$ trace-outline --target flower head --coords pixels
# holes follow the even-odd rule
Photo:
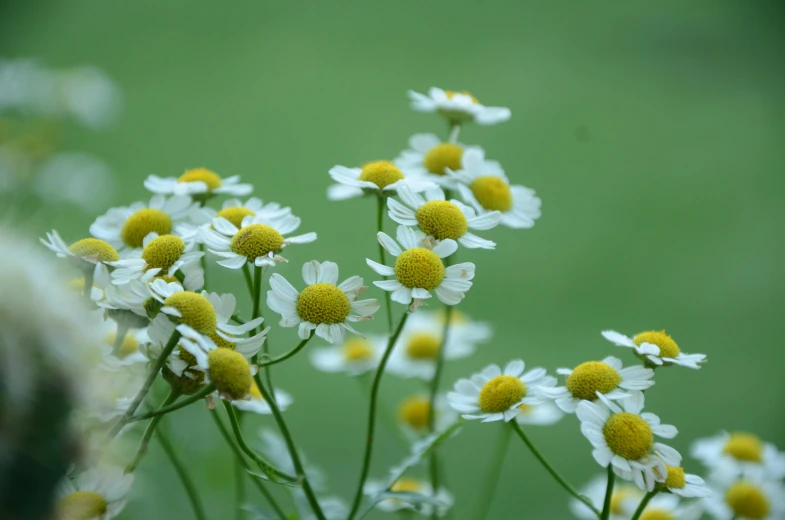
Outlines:
[[[201,167],[187,170],[179,177],[171,177],[163,178],[151,174],[144,182],[145,188],[154,193],[165,195],[188,195],[197,198],[214,195],[225,194],[236,196],[247,196],[254,190],[251,184],[240,184],[240,175],[224,178],[209,169]]]
[[[400,187],[405,185],[415,192],[420,192],[436,186],[434,183],[419,176],[407,174],[392,161],[374,161],[365,164],[362,168],[353,168],[337,165],[329,170],[329,174],[336,183],[328,188],[328,199],[333,200],[343,200],[368,194],[385,195],[394,194]]]
[[[260,390],[255,381],[252,381],[249,393],[249,398],[246,400],[235,400],[231,402],[233,406],[243,411],[251,412],[262,415],[269,415],[273,413],[269,403],[263,397]],[[285,411],[293,402],[293,397],[289,393],[279,389],[275,389],[275,401],[280,411]]]
[[[704,504],[708,512],[718,520],[779,520],[785,517],[785,486],[778,480],[750,476],[736,479],[713,481],[714,493],[708,498],[704,499]]]
[[[365,337],[355,336],[347,337],[343,344],[325,347],[316,347],[311,349],[310,356],[311,363],[319,370],[326,372],[344,372],[351,376],[360,375],[376,368],[387,343],[387,338],[383,336],[369,335]]]
[[[172,277],[179,271],[192,273],[196,270],[202,271],[198,264],[199,259],[205,254],[200,251],[194,251],[195,241],[187,242],[175,234],[161,235],[150,233],[144,238],[141,258],[129,258],[108,263],[116,269],[112,272],[113,283],[121,285],[140,278],[148,274],[144,281],[158,275]],[[200,280],[203,280],[203,272]]]
[[[52,232],[46,234],[47,240],[41,239],[41,243],[56,254],[59,258],[67,258],[71,260],[75,267],[85,270],[93,270],[96,263],[106,263],[119,260],[119,255],[115,248],[108,243],[102,240],[94,238],[87,238],[76,241],[69,247],[60,236],[57,231],[53,230]]]
[[[127,497],[133,484],[133,475],[124,473],[121,468],[104,466],[87,470],[75,475],[69,475],[61,483],[58,495],[57,513],[59,518],[70,520],[110,519],[119,515],[125,506]]]
[[[652,366],[667,366],[675,364],[699,370],[701,363],[706,362],[706,354],[684,354],[674,340],[664,330],[643,332],[631,338],[612,330],[606,330],[601,333],[605,338],[618,346],[632,348],[636,355],[652,364]]]
[[[416,499],[420,497],[430,498],[438,503],[436,510],[437,516],[443,516],[452,505],[454,501],[451,494],[445,488],[440,488],[437,493],[433,494],[433,488],[429,482],[423,480],[407,477],[400,477],[388,487],[385,481],[371,480],[365,483],[364,493],[372,497],[385,492],[391,495],[400,494],[400,497],[386,498],[377,503],[377,508],[386,512],[392,512],[404,510],[418,511],[425,516],[430,516],[433,511],[434,505],[429,502]]]
[[[460,92],[431,87],[426,95],[409,90],[409,97],[411,101],[411,107],[415,110],[423,112],[437,112],[448,120],[452,125],[458,125],[470,122],[475,122],[481,125],[490,125],[507,121],[511,115],[510,109],[503,107],[488,107],[483,105],[472,95],[465,91]]]
[[[748,476],[756,478],[782,479],[785,475],[785,453],[779,451],[775,445],[764,441],[754,434],[747,432],[723,432],[711,437],[698,439],[692,444],[691,455],[711,470],[712,480],[720,479],[727,480],[742,476]]]
[[[459,143],[443,142],[434,134],[414,134],[409,141],[409,149],[402,152],[395,160],[395,164],[412,175],[426,179],[447,189],[457,189],[458,181],[447,173],[451,170],[456,171],[461,169],[461,161],[465,150],[470,149]]]
[[[611,497],[609,520],[628,520],[644,495],[638,487],[616,479]],[[607,486],[607,476],[603,474],[595,477],[579,490],[581,494],[589,499],[597,510],[602,510]],[[570,499],[570,508],[576,517],[587,520],[597,520],[597,515],[584,503],[576,499]]]

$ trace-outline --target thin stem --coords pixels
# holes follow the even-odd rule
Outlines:
[[[386,197],[380,194],[377,198],[377,228],[378,232],[383,232],[383,217],[386,204]],[[392,331],[393,325],[391,299],[391,293],[388,291],[383,291],[385,297],[388,332]],[[385,265],[385,250],[381,243],[377,240],[379,252],[379,260],[382,265]]]
[[[200,258],[200,265],[202,269],[203,273],[202,272],[203,278],[203,290],[207,290],[207,264],[206,259],[205,244],[201,243],[199,245],[199,249],[203,254]]]
[[[92,268],[88,268],[84,269],[84,282],[83,295],[89,304],[92,302],[91,293],[94,281],[94,265]]]
[[[449,138],[449,142],[454,144],[455,142],[456,144],[461,130],[461,125],[459,124],[453,124],[450,128]]]
[[[113,343],[113,355],[118,356],[130,327],[128,322],[124,319],[117,322],[115,339]]]
[[[263,270],[261,266],[255,266],[253,280],[254,284],[253,291],[253,301],[252,320],[261,316],[261,309],[260,305],[263,276]],[[265,365],[264,368],[265,379],[268,385],[272,388],[271,369],[270,371],[269,365]],[[269,339],[267,339],[262,343],[261,355],[266,357],[269,356]],[[259,355],[258,352],[254,359],[258,361]],[[261,329],[257,328],[254,333]]]
[[[485,485],[481,496],[477,513],[474,518],[478,520],[484,520],[488,513],[495,494],[506,452],[509,445],[511,435],[511,431],[504,424],[499,438],[495,445],[495,450],[484,479]]]
[[[254,292],[253,287],[253,281],[249,266],[247,262],[243,265],[242,269],[249,296],[249,297],[253,299]]]
[[[304,492],[311,508],[316,516],[318,520],[326,520],[314,491],[309,481],[292,436],[284,420],[280,410],[273,396],[272,390],[268,390],[261,380],[258,373],[255,376],[258,387],[263,398],[268,404],[281,433],[287,445],[288,450],[298,478],[301,480]]]
[[[232,321],[243,326],[246,322],[240,318],[236,315],[233,315],[230,317],[231,321]]]
[[[174,448],[168,436],[162,428],[159,428],[156,436],[164,451],[175,470],[182,484],[185,489],[197,520],[206,520],[206,516],[199,496],[195,485],[183,463],[178,457]]]
[[[245,491],[244,472],[239,460],[235,459],[234,467],[235,485],[235,506],[236,520],[243,520],[246,515],[242,507],[245,502]],[[238,424],[241,426],[244,415],[238,412]]]
[[[407,310],[403,315],[394,333],[390,338],[374,377],[371,389],[370,407],[367,428],[366,445],[360,479],[355,494],[351,510],[347,520],[353,520],[357,513],[363,496],[363,490],[370,468],[371,458],[373,449],[377,401],[378,393],[383,373],[394,346],[398,338],[409,315]]]
[[[599,519],[604,520],[608,520],[611,512],[611,502],[613,494],[615,479],[615,474],[612,468],[612,465],[608,465],[607,470],[607,482],[605,495],[603,505],[603,509]]]
[[[644,511],[649,502],[659,491],[656,487],[653,491],[649,492],[644,496],[634,514],[630,520],[638,520]],[[733,518],[736,519],[735,515]]]
[[[548,462],[541,453],[537,450],[516,420],[512,420],[510,423],[516,432],[535,456],[545,468],[564,489],[571,495],[582,502],[594,512],[598,517],[601,513],[593,504],[591,500],[577,492]]]
[[[447,340],[452,316],[453,306],[446,306],[445,313],[445,321],[443,326],[441,344],[435,362],[435,366],[434,375],[430,383],[429,407],[428,426],[430,432],[435,432],[435,404],[444,363],[444,353],[446,349]],[[432,488],[436,494],[440,486],[438,457],[437,450],[432,450],[429,459],[429,465]],[[437,518],[436,509],[435,507],[432,516],[434,520]]]
[[[268,367],[275,364],[282,362],[298,353],[309,341],[314,334],[310,334],[309,337],[303,340],[295,347],[289,351],[282,355],[275,358],[270,359],[266,361],[260,361],[257,366],[264,367]]]
[[[131,417],[128,422],[132,422],[149,419],[167,414],[189,405],[204,398],[216,389],[212,383],[205,386],[197,392],[183,399],[168,406],[163,406],[155,410],[144,413],[144,414]]]
[[[135,455],[133,459],[128,465],[125,470],[125,473],[132,473],[141,461],[147,452],[149,442],[159,422],[164,416],[160,414],[152,418],[145,431],[141,439]],[[169,405],[175,401],[180,394],[176,390],[171,390],[169,394],[162,404],[159,410]]]

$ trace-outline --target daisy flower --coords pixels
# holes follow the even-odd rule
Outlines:
[[[281,314],[280,326],[285,327],[299,326],[298,333],[302,340],[308,339],[314,330],[318,336],[333,344],[343,344],[346,330],[359,335],[347,322],[367,321],[373,319],[373,315],[381,307],[376,299],[356,300],[365,289],[361,276],[353,276],[338,285],[338,265],[332,262],[311,261],[304,264],[302,270],[302,277],[307,286],[302,292],[298,292],[284,277],[276,273],[271,276],[270,283],[271,290],[267,292],[267,305],[275,312]]]
[[[536,405],[527,405],[523,404],[519,405],[520,411],[516,417],[517,422],[522,425],[528,425],[545,426],[554,424],[560,420],[564,415],[563,411],[558,408],[552,401],[546,401]]]
[[[408,185],[413,192],[420,192],[436,186],[433,182],[414,175],[406,174],[391,161],[374,161],[365,164],[362,168],[353,168],[337,165],[329,170],[329,175],[337,184],[331,185],[328,189],[327,195],[329,200],[342,200],[360,196],[365,194],[388,195],[394,194],[402,185]]]
[[[501,213],[497,211],[488,212],[478,216],[472,208],[456,200],[446,201],[443,190],[436,188],[424,191],[425,198],[412,192],[407,186],[402,186],[397,192],[404,204],[392,198],[387,199],[390,218],[400,224],[407,226],[418,226],[426,235],[439,241],[447,239],[455,240],[461,245],[467,248],[474,248],[495,249],[496,243],[483,239],[469,232],[469,229],[485,230],[493,228],[500,222]]]
[[[414,134],[409,140],[409,149],[402,152],[395,160],[395,164],[412,175],[429,180],[447,189],[457,189],[457,180],[446,174],[448,170],[456,171],[461,169],[461,161],[464,151],[469,148],[459,143],[443,142],[433,133]]]
[[[383,276],[396,276],[391,280],[375,281],[374,285],[384,290],[392,292],[391,297],[393,301],[407,305],[414,301],[431,298],[430,290],[435,290],[437,296],[441,302],[447,305],[456,305],[462,300],[471,286],[475,268],[474,263],[463,263],[445,267],[442,259],[457,251],[457,243],[451,239],[446,239],[433,246],[423,241],[424,236],[419,236],[411,229],[405,226],[399,226],[397,232],[398,243],[382,231],[377,234],[378,240],[387,251],[396,258],[394,267],[385,266],[367,258],[366,263],[377,273]]]
[[[481,419],[485,422],[502,420],[506,422],[517,416],[521,412],[520,405],[536,406],[547,400],[543,389],[555,386],[556,378],[546,375],[545,369],[535,368],[524,374],[525,364],[523,360],[515,360],[508,363],[502,371],[498,365],[490,365],[481,372],[475,374],[469,379],[461,379],[454,386],[455,392],[450,392],[447,397],[450,405],[466,419]]]
[[[639,520],[697,520],[702,517],[704,510],[703,505],[694,501],[683,507],[680,502],[679,497],[666,494],[660,494],[655,496],[649,501],[642,514],[640,515]],[[639,506],[630,502],[626,502],[625,506],[627,509],[627,518],[631,517]]]
[[[708,438],[698,439],[692,444],[691,455],[711,470],[714,475],[727,479],[745,475],[764,478],[781,479],[785,476],[785,453],[779,451],[774,444],[765,442],[753,434],[745,432],[735,432],[729,433],[723,431],[714,436]]]
[[[611,498],[609,520],[627,520],[631,517],[630,510],[634,511],[644,495],[638,487],[616,480]],[[607,476],[603,474],[595,477],[580,489],[580,494],[588,498],[597,510],[602,510],[607,486]],[[569,504],[571,510],[576,517],[587,520],[596,520],[597,516],[588,506],[579,500],[572,498]]]
[[[423,480],[406,477],[400,477],[388,487],[386,482],[375,480],[370,480],[365,484],[364,493],[372,498],[379,494],[392,493],[401,493],[401,498],[387,498],[378,502],[376,506],[380,511],[393,512],[405,510],[417,511],[426,516],[430,516],[433,512],[434,505],[428,502],[415,500],[418,495],[428,499],[437,501],[436,512],[439,517],[444,516],[454,502],[452,495],[445,488],[440,488],[436,494],[433,493],[433,488],[429,482]],[[407,501],[407,493],[413,498]]]
[[[417,394],[407,397],[400,402],[398,406],[397,412],[399,423],[404,427],[406,431],[415,435],[420,436],[424,434],[431,434],[428,428],[431,414],[431,409],[429,396],[422,394]],[[442,394],[437,394],[434,405],[435,414],[434,419],[434,428],[436,432],[444,431],[457,420],[457,415],[453,409],[448,406],[446,395]]]
[[[469,122],[475,122],[481,125],[491,125],[507,121],[512,114],[507,107],[488,107],[480,104],[476,97],[465,91],[460,92],[431,87],[426,95],[409,90],[409,96],[413,110],[424,112],[437,112],[447,119],[452,125],[458,125]]]
[[[203,167],[187,170],[179,178],[171,177],[163,178],[152,174],[144,181],[144,185],[151,193],[166,195],[189,195],[195,198],[208,197],[212,195],[225,194],[236,196],[245,196],[250,194],[253,190],[252,184],[240,184],[240,175],[224,178],[212,171]]]
[[[46,240],[40,239],[41,243],[56,254],[60,258],[66,258],[72,261],[75,267],[83,270],[90,269],[94,269],[96,264],[112,262],[119,260],[119,255],[116,249],[106,242],[102,240],[94,238],[87,238],[76,241],[70,247],[65,243],[56,230],[46,233]]]
[[[300,224],[300,218],[287,212],[269,219],[267,215],[248,216],[244,217],[239,227],[223,217],[218,217],[212,220],[212,229],[203,226],[199,232],[201,241],[206,244],[210,252],[225,259],[217,262],[221,266],[233,269],[240,269],[247,263],[259,266],[274,266],[277,262],[286,261],[279,253],[290,244],[303,244],[313,242],[318,236],[313,232],[290,237],[283,236],[296,230]]]
[[[376,368],[386,347],[388,339],[384,336],[368,335],[364,337],[348,337],[343,344],[326,347],[316,347],[310,350],[310,358],[312,365],[320,371],[333,373],[344,372],[351,376],[363,374]]]
[[[270,219],[276,219],[281,218],[291,213],[291,208],[287,207],[282,207],[280,204],[273,202],[265,204],[261,199],[253,197],[244,202],[237,198],[228,199],[222,204],[221,209],[216,212],[208,219],[204,222],[211,222],[212,218],[224,218],[237,227],[240,228],[245,217],[260,217]]]
[[[750,477],[748,478],[736,479],[725,482],[720,481],[715,483],[715,491],[711,497],[704,499],[703,503],[708,513],[717,520],[782,520],[785,516],[785,487],[780,481]]]
[[[701,363],[706,362],[706,354],[686,354],[682,352],[674,340],[664,330],[643,332],[631,338],[612,330],[607,330],[602,332],[603,337],[618,346],[632,348],[638,357],[647,360],[655,366],[667,366],[675,364],[699,370]]]
[[[661,474],[667,474],[667,465],[680,466],[681,456],[675,449],[654,441],[654,436],[672,438],[676,436],[677,430],[674,426],[661,424],[657,416],[650,413],[640,413],[644,405],[644,397],[642,392],[631,392],[629,397],[619,401],[620,407],[600,393],[596,402],[582,401],[578,404],[576,414],[581,423],[581,431],[594,447],[593,454],[596,461],[603,467],[611,465],[614,471],[621,476],[631,476],[633,481],[642,489],[650,491],[655,487],[655,469]]]
[[[703,479],[697,475],[685,473],[684,467],[670,466],[666,465],[667,470],[667,474],[663,475],[657,473],[656,478],[660,485],[668,491],[683,498],[703,498],[711,496],[712,492]]]
[[[119,250],[130,248],[135,249],[142,247],[145,237],[152,232],[161,235],[170,234],[177,223],[187,220],[193,210],[199,206],[188,196],[176,195],[168,198],[162,195],[154,195],[148,204],[141,202],[135,202],[131,206],[111,208],[103,215],[98,217],[90,227],[90,233],[95,237],[108,243],[113,247]]]
[[[141,258],[129,258],[108,263],[116,269],[112,273],[113,283],[120,285],[127,283],[131,280],[138,279],[146,273],[163,276],[174,277],[175,273],[187,264],[196,264],[205,253],[198,251],[194,251],[195,241],[186,242],[178,236],[173,234],[159,236],[157,233],[149,233],[143,241],[143,249],[141,253]]]
[[[273,413],[268,402],[263,397],[260,390],[255,381],[252,381],[249,400],[235,400],[231,402],[233,406],[243,411],[251,412],[262,415],[268,415]],[[280,389],[274,389],[275,401],[281,411],[285,411],[293,402],[293,397],[288,393]]]
[[[128,330],[123,337],[119,345],[117,352],[113,351],[115,343],[117,339],[117,323],[111,320],[104,320],[101,326],[104,331],[104,336],[102,340],[102,347],[105,352],[104,363],[110,368],[117,369],[135,364],[144,364],[148,361],[145,355],[140,351],[140,347],[149,342],[147,327]],[[102,312],[100,309],[95,312]]]
[[[133,484],[133,475],[124,473],[119,467],[102,467],[89,469],[73,477],[67,477],[61,483],[58,491],[57,518],[64,520],[71,520],[94,519],[107,520],[118,516],[125,506],[127,497]]]
[[[549,394],[555,400],[557,405],[566,413],[574,413],[578,405],[582,400],[595,401],[598,393],[604,394],[610,400],[624,399],[630,395],[627,391],[640,391],[650,388],[654,383],[652,379],[654,371],[638,365],[624,368],[621,361],[614,357],[610,356],[600,361],[591,361],[580,364],[575,369],[561,368],[557,370],[558,374],[566,376],[566,386],[554,388]]]

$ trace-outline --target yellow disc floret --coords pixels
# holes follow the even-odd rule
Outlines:
[[[370,359],[373,355],[373,350],[370,342],[366,339],[358,337],[352,337],[345,342],[342,349],[345,360],[350,362],[363,361]]]
[[[602,362],[590,361],[582,364],[575,368],[572,372],[566,379],[566,385],[571,394],[576,398],[580,399],[593,401],[597,399],[596,391],[606,395],[616,388],[621,383],[622,379],[620,375],[614,368],[607,364]]]
[[[94,238],[87,238],[74,242],[68,249],[78,257],[101,262],[113,262],[119,260],[118,252],[110,245],[106,242],[102,240]]]
[[[116,354],[116,355],[120,360],[138,351],[139,342],[132,334],[126,334]],[[114,345],[116,338],[116,333],[111,333],[104,338],[104,342],[108,345]]]
[[[643,343],[649,343],[658,346],[660,350],[660,357],[671,358],[675,358],[680,354],[680,349],[674,340],[667,334],[665,330],[660,331],[649,331],[638,334],[633,338],[633,342],[639,346]]]
[[[216,218],[221,217],[226,219],[239,229],[244,218],[248,216],[255,216],[255,212],[243,206],[231,206],[221,210],[216,213]]]
[[[763,519],[768,516],[770,507],[768,499],[762,490],[753,484],[745,482],[738,482],[730,487],[726,494],[726,500],[736,516],[751,519]]]
[[[390,488],[391,491],[396,492],[418,492],[422,491],[423,487],[420,481],[411,478],[401,477],[394,482]]]
[[[196,357],[187,350],[181,346],[179,346],[179,356],[182,361],[186,363],[187,366],[195,366],[197,363]]]
[[[441,339],[429,333],[413,333],[410,337],[406,346],[406,352],[409,357],[417,359],[435,359],[441,348]]]
[[[641,520],[676,520],[676,518],[672,515],[670,511],[663,509],[650,509],[643,512],[639,518]]]
[[[164,305],[176,309],[182,316],[176,321],[186,324],[200,333],[208,335],[214,332],[217,324],[217,319],[215,311],[212,305],[208,299],[200,294],[192,292],[182,291],[174,294],[165,299]]]
[[[479,404],[482,411],[486,413],[500,413],[508,410],[522,399],[526,394],[526,386],[519,378],[508,375],[502,375],[494,378],[487,382],[481,390],[479,397]]]
[[[423,161],[423,165],[430,173],[438,175],[445,175],[448,168],[454,171],[461,169],[461,161],[463,153],[463,148],[457,144],[451,143],[441,143],[427,152]]]
[[[374,183],[380,190],[404,178],[403,172],[390,161],[374,161],[364,165],[359,176],[359,180]]]
[[[445,93],[448,99],[452,99],[454,97],[458,94],[461,94],[470,97],[473,103],[475,104],[479,104],[479,102],[477,98],[467,91],[458,91],[446,90]]]
[[[494,176],[481,176],[473,180],[469,187],[479,204],[485,209],[490,211],[495,210],[502,212],[508,212],[512,207],[513,203],[511,190],[509,185],[504,179]]]
[[[428,235],[440,240],[447,239],[451,239],[456,240],[464,235],[468,229],[467,219],[459,207],[452,203],[447,201],[437,200],[427,202],[417,209],[416,214],[416,219],[420,228]]]
[[[626,510],[625,503],[629,500],[639,500],[640,494],[637,489],[630,486],[621,485],[615,490],[611,498],[610,509],[614,515],[623,515]]]
[[[87,520],[101,517],[107,512],[108,504],[102,495],[93,491],[81,490],[70,493],[59,501],[59,510],[61,516],[70,520]]]
[[[282,248],[284,244],[284,239],[280,232],[268,225],[262,224],[251,224],[239,230],[231,240],[231,247],[232,251],[249,259],[253,260],[258,257],[266,256],[270,253],[278,253]]]
[[[236,346],[236,344],[220,336],[216,331],[209,335],[209,336],[218,348],[226,348],[234,350]],[[229,336],[231,335],[225,334]]]
[[[430,414],[430,404],[427,398],[420,396],[414,396],[406,399],[399,405],[398,412],[398,416],[403,423],[414,429],[423,429],[428,427]]]
[[[250,392],[253,381],[248,360],[241,354],[232,350],[219,348],[211,350],[208,354],[210,377],[216,388],[221,395],[231,400],[244,399]]]
[[[351,310],[350,302],[346,294],[334,284],[324,283],[316,283],[305,288],[300,294],[297,301],[296,309],[299,316],[302,320],[315,324],[334,324],[344,322]]]
[[[144,248],[142,254],[142,259],[145,260],[148,269],[155,268],[159,268],[164,272],[168,271],[181,256],[185,248],[185,244],[182,239],[174,235],[162,235],[151,240]]]
[[[646,456],[650,451],[653,445],[653,433],[651,427],[643,418],[636,414],[625,412],[612,415],[603,426],[603,432],[607,445],[612,452],[628,460],[638,460]]]
[[[763,459],[763,454],[764,446],[761,440],[753,434],[742,432],[735,432],[731,434],[729,439],[723,448],[723,452],[731,456],[740,461],[753,462],[761,463]]]
[[[263,401],[264,399],[258,386],[254,380],[252,379],[250,388],[249,393],[252,399],[261,400]]]
[[[396,260],[394,270],[398,281],[407,288],[422,288],[428,290],[436,289],[442,281],[445,275],[445,268],[441,258],[430,250],[423,248],[414,248],[402,252]]]
[[[664,483],[666,487],[680,489],[686,487],[686,479],[684,469],[681,467],[666,466],[667,470],[667,477]]]
[[[152,208],[143,208],[132,214],[125,222],[121,230],[121,237],[124,243],[133,248],[137,248],[142,247],[144,238],[153,231],[159,235],[165,235],[170,233],[172,228],[172,222],[170,217],[164,212],[158,209]]]
[[[196,182],[200,181],[205,183],[208,187],[208,191],[211,191],[221,187],[222,183],[222,178],[214,172],[205,168],[197,168],[188,170],[178,178],[178,183],[192,182]]]

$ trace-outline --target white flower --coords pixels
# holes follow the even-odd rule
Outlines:
[[[178,270],[194,273],[194,266],[205,253],[198,251],[194,251],[195,241],[186,241],[174,234],[162,235],[153,232],[144,237],[141,258],[129,258],[107,263],[115,268],[111,274],[114,283],[120,285],[141,278],[146,274],[154,276],[158,275],[163,276],[173,277]],[[203,273],[201,279],[203,284]]]
[[[701,363],[706,362],[706,354],[686,354],[682,352],[674,340],[664,331],[651,331],[643,332],[631,338],[612,330],[607,330],[602,332],[604,338],[619,346],[632,348],[638,356],[656,366],[675,364],[699,370]]]
[[[400,224],[407,226],[416,226],[428,236],[440,241],[446,239],[456,240],[459,244],[467,248],[474,248],[495,249],[496,244],[492,241],[483,239],[469,232],[469,229],[485,230],[493,228],[500,222],[501,213],[497,211],[488,212],[478,216],[472,208],[456,200],[446,201],[444,193],[441,189],[435,188],[425,191],[425,198],[412,192],[407,186],[402,186],[397,192],[403,204],[392,198],[387,199],[390,218]]]
[[[364,337],[348,337],[343,344],[326,347],[316,347],[311,349],[310,358],[312,365],[319,370],[332,373],[344,372],[351,376],[363,374],[376,368],[388,341],[385,336],[368,335]]]
[[[283,236],[296,230],[300,224],[300,218],[287,212],[270,218],[268,214],[244,217],[239,228],[222,216],[212,220],[212,229],[203,226],[199,232],[201,241],[207,245],[210,252],[225,259],[217,262],[221,266],[233,269],[241,269],[247,262],[257,266],[274,266],[277,262],[286,261],[279,253],[290,244],[303,244],[313,242],[318,236],[313,232],[290,237]]]
[[[64,520],[73,520],[94,519],[107,520],[118,516],[125,506],[127,497],[133,484],[133,475],[124,473],[121,468],[105,466],[86,470],[73,477],[66,477],[61,483],[58,492],[57,518]]]
[[[105,241],[119,250],[126,248],[135,249],[142,247],[144,239],[147,235],[154,232],[160,235],[170,234],[177,224],[188,219],[193,211],[199,206],[188,196],[180,196],[176,195],[168,198],[161,195],[154,195],[148,204],[136,202],[129,206],[112,208],[103,215],[98,217],[90,227],[90,233],[95,237]]]
[[[214,172],[205,168],[196,168],[185,171],[179,178],[172,177],[162,178],[151,174],[144,182],[144,186],[153,193],[167,195],[186,195],[195,196],[204,194],[208,195],[226,194],[236,196],[247,196],[254,190],[251,184],[240,184],[240,175],[224,178]]]
[[[457,180],[447,174],[447,170],[457,171],[461,169],[461,161],[464,151],[475,147],[466,147],[459,143],[443,142],[434,134],[427,133],[413,135],[409,140],[410,149],[405,150],[394,160],[397,166],[411,175],[427,179],[447,189],[457,189]]]
[[[673,494],[685,498],[703,498],[711,496],[712,492],[703,479],[697,475],[686,473],[682,467],[667,466],[667,474],[663,475],[657,474],[656,479],[661,485]]]
[[[93,269],[95,264],[119,260],[119,255],[115,248],[103,240],[92,238],[81,239],[69,246],[65,243],[56,230],[46,234],[47,240],[40,239],[41,243],[56,254],[59,258],[67,258],[71,259],[76,267],[84,269]]]
[[[583,400],[596,401],[598,393],[602,393],[610,400],[624,399],[630,395],[628,391],[640,391],[650,388],[654,383],[653,379],[654,371],[639,365],[623,368],[622,362],[617,358],[610,356],[600,362],[594,361],[585,362],[573,369],[561,368],[557,370],[558,374],[566,376],[566,386],[554,388],[549,394],[555,400],[557,405],[566,413],[574,413],[579,403]]]
[[[678,432],[674,426],[661,424],[657,416],[650,413],[640,413],[644,405],[644,397],[642,392],[630,392],[631,396],[618,401],[622,408],[599,393],[597,402],[581,401],[578,405],[576,413],[581,423],[581,431],[594,447],[592,454],[600,466],[605,467],[611,465],[614,471],[621,476],[631,476],[633,481],[642,489],[650,491],[654,488],[656,475],[655,470],[661,474],[667,474],[666,465],[680,466],[681,456],[675,449],[653,440],[655,435],[664,438],[674,438]]]
[[[431,412],[430,395],[416,394],[407,397],[398,404],[398,419],[406,434],[412,439],[420,439],[424,434],[431,435],[429,424]],[[458,418],[457,414],[448,404],[446,394],[437,394],[434,403],[434,431],[438,433],[446,430],[455,423]]]
[[[785,516],[785,488],[781,481],[751,477],[724,482],[716,481],[713,495],[703,500],[703,504],[710,515],[717,520],[782,520]]]
[[[380,493],[388,492],[402,494],[401,498],[389,498],[379,501],[376,507],[384,512],[393,512],[403,510],[419,511],[424,517],[432,514],[434,505],[430,503],[416,500],[417,496],[431,498],[439,503],[436,507],[437,516],[444,516],[449,508],[454,504],[453,496],[445,489],[441,487],[435,495],[430,483],[423,480],[406,477],[401,477],[391,484],[387,492],[387,482],[376,480],[370,480],[366,482],[363,490],[366,495],[373,497]],[[413,494],[414,500],[407,501],[406,494]]]
[[[307,287],[299,293],[284,277],[276,273],[269,278],[271,290],[267,292],[267,304],[273,311],[283,315],[280,323],[281,327],[293,327],[299,325],[298,334],[301,339],[308,339],[314,329],[318,336],[333,344],[342,344],[345,337],[345,329],[360,336],[347,322],[367,321],[373,319],[373,314],[381,307],[376,299],[357,300],[358,296],[364,292],[363,279],[358,276],[352,276],[338,286],[338,267],[336,263],[311,261],[303,264],[302,275]]]
[[[745,432],[736,432],[730,433],[722,431],[713,437],[698,439],[691,445],[691,455],[711,470],[713,479],[727,480],[741,476],[750,476],[759,478],[782,479],[785,475],[785,453],[779,451],[775,445],[771,443],[764,442],[755,435]]]
[[[328,200],[341,200],[361,196],[366,193],[374,193],[378,195],[393,194],[403,185],[409,186],[412,191],[419,192],[436,186],[433,182],[401,170],[392,161],[374,161],[366,164],[361,168],[353,168],[337,165],[329,170],[329,174],[336,183],[328,188]]]
[[[251,384],[250,397],[248,400],[234,400],[231,402],[233,406],[243,411],[251,412],[263,415],[268,415],[272,413],[269,403],[263,397],[255,381]],[[285,411],[293,402],[293,398],[289,393],[279,389],[275,389],[275,401],[280,411]]]
[[[490,365],[481,372],[472,375],[471,379],[460,379],[454,386],[455,392],[450,392],[447,397],[450,405],[466,419],[481,419],[486,422],[503,420],[508,421],[519,415],[521,405],[537,406],[547,399],[543,389],[555,386],[556,378],[546,375],[546,370],[538,367],[524,374],[525,364],[522,360],[515,360],[508,363],[502,371],[498,365]]]
[[[475,122],[481,125],[491,125],[507,121],[511,115],[510,109],[503,107],[487,107],[479,103],[477,99],[467,92],[458,92],[431,87],[426,95],[409,90],[409,97],[411,101],[411,107],[415,110],[423,112],[438,112],[453,124],[461,124],[467,122]]]
[[[609,520],[629,520],[631,516],[630,510],[634,511],[644,495],[638,487],[616,480],[611,498]],[[607,485],[607,476],[603,474],[595,477],[579,490],[581,494],[589,499],[596,509],[602,511]],[[597,515],[584,503],[576,499],[571,499],[569,505],[573,514],[579,518],[587,520],[597,520]]]
[[[552,401],[546,401],[537,405],[519,405],[520,411],[516,417],[518,423],[524,425],[530,425],[545,426],[554,424],[560,420],[564,415],[563,411],[558,408]]]
[[[107,319],[102,322],[101,326],[104,330],[104,334],[102,347],[103,353],[103,363],[109,370],[120,370],[131,365],[142,364],[146,364],[148,360],[139,347],[149,342],[147,327],[127,330],[119,345],[117,352],[113,351],[115,342],[117,341],[117,323]],[[96,311],[103,314],[100,309]]]
[[[640,518],[644,520],[648,518],[659,519],[688,520],[697,520],[703,516],[704,508],[700,502],[693,501],[685,506],[681,505],[679,497],[667,494],[660,494],[653,497],[646,506],[643,513]],[[626,509],[627,518],[630,518],[636,510],[639,504],[628,501],[623,504]]]
[[[374,285],[384,290],[392,292],[391,297],[393,301],[407,305],[411,302],[431,298],[430,290],[435,290],[437,296],[445,305],[456,305],[462,300],[471,286],[475,268],[473,263],[463,263],[445,267],[442,259],[454,253],[458,246],[454,240],[446,239],[434,246],[406,226],[399,226],[397,232],[398,243],[382,231],[377,234],[378,240],[387,251],[396,258],[394,269],[366,258],[367,264],[377,273],[383,276],[396,276],[393,280],[374,281]]]

